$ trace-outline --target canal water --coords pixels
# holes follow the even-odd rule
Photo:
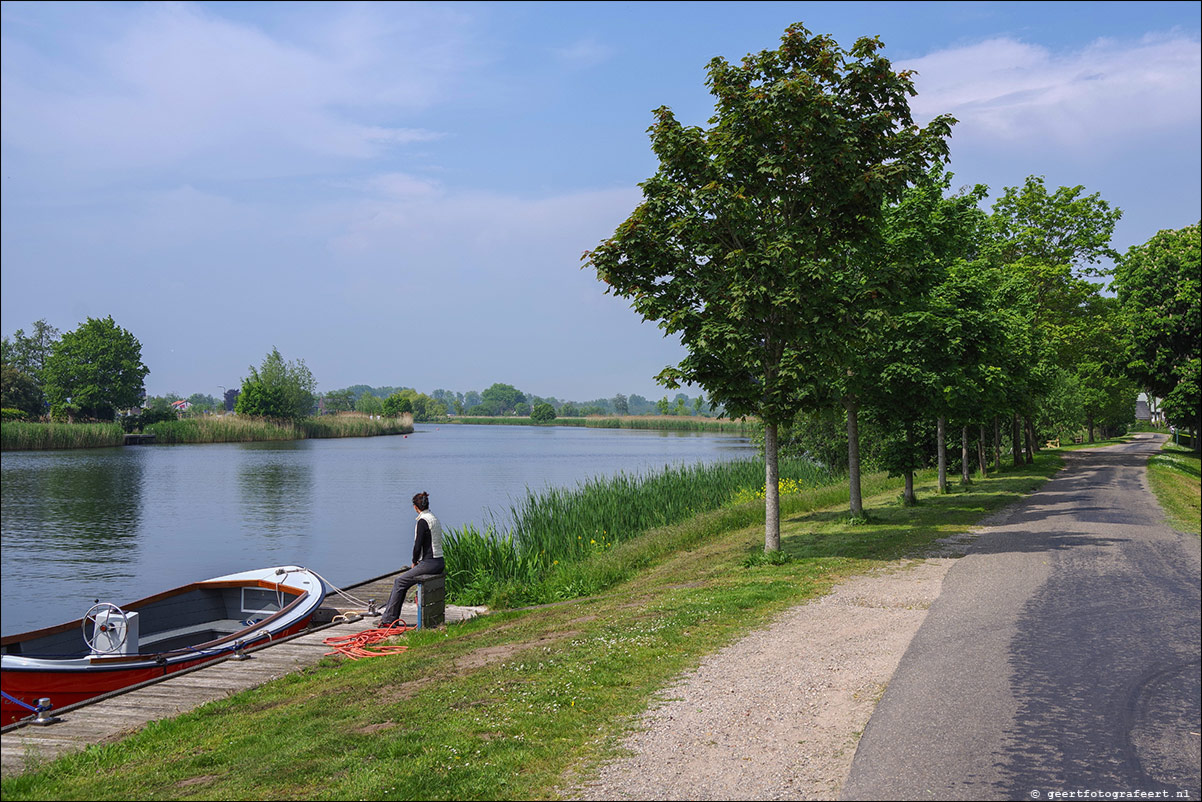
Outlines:
[[[508,509],[529,490],[570,486],[596,476],[655,471],[671,465],[749,458],[756,452],[746,439],[728,435],[557,427],[418,425],[413,435],[243,444],[165,445],[67,451],[5,452],[0,458],[0,585],[2,634],[9,635],[78,618],[97,600],[122,604],[186,583],[247,569],[284,564],[306,565],[339,586],[387,572],[410,562],[414,523],[411,496],[427,490],[433,511],[447,527],[508,521]]]

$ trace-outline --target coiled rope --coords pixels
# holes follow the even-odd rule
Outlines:
[[[326,655],[340,654],[354,660],[366,657],[382,656],[401,653],[407,650],[409,646],[396,644],[378,645],[380,642],[416,628],[406,624],[400,618],[388,626],[366,630],[356,634],[326,638],[322,643],[335,649]]]

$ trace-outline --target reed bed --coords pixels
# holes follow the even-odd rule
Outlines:
[[[280,441],[298,439],[297,431],[291,425],[282,425],[268,420],[234,416],[204,416],[156,423],[146,426],[143,432],[154,435],[156,444],[198,444],[232,442]]]
[[[124,441],[124,432],[118,423],[37,423],[17,421],[8,421],[0,425],[0,450],[38,450],[106,447],[121,446]]]
[[[359,437],[405,433],[413,431],[411,419],[406,417],[373,419],[365,415],[340,415],[309,419],[297,424],[277,422],[265,419],[226,415],[228,416],[208,416],[156,423],[146,427],[145,432],[156,435],[156,443],[207,443],[277,441],[313,438]]]
[[[300,425],[305,438],[364,437],[411,433],[413,429],[412,413],[405,413],[398,417],[374,417],[362,414],[350,413],[337,414],[304,420]]]
[[[362,437],[411,433],[413,429],[412,415],[407,413],[397,418],[378,418],[352,413],[313,418],[296,424],[232,415],[211,415],[158,422],[145,426],[143,433],[155,435],[155,444],[201,444],[231,442],[281,441],[314,438]],[[120,446],[124,443],[124,432],[118,423],[33,423],[9,420],[0,426],[3,450],[29,450],[86,448]]]
[[[569,568],[610,550],[620,543],[654,528],[676,523],[703,512],[721,508],[763,486],[764,466],[760,459],[670,468],[649,476],[624,474],[586,481],[573,488],[552,488],[536,493],[528,490],[524,499],[510,508],[511,527],[502,530],[495,522],[482,528],[471,525],[448,531],[444,536],[448,592],[458,603],[509,606],[542,603],[599,592],[608,582],[599,578],[585,579]],[[806,460],[782,461],[781,476],[796,487],[815,487],[832,481],[828,471]]]

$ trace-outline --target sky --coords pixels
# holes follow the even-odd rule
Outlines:
[[[798,22],[849,47],[859,36],[879,36],[894,67],[918,70],[912,108],[920,124],[943,112],[958,118],[950,143],[955,185],[987,184],[995,197],[1032,174],[1045,176],[1049,188],[1081,185],[1124,211],[1112,244],[1121,252],[1158,232],[1199,222],[1202,164],[1200,3],[1004,3],[732,3],[24,3],[1,4],[0,328],[6,337],[42,318],[63,331],[108,315],[140,340],[150,395],[208,393],[237,385],[273,348],[308,365],[322,393],[356,384],[465,392],[502,382],[539,396],[582,401],[622,394],[671,395],[653,377],[685,354],[680,344],[604,290],[580,256],[612,234],[642,199],[638,186],[658,167],[646,134],[654,108],[667,105],[685,125],[706,125],[714,110],[705,82],[707,62],[776,48],[787,25]]]

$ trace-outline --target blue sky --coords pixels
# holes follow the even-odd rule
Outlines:
[[[0,187],[0,306],[5,336],[43,317],[65,332],[89,317],[111,316],[141,340],[150,394],[206,392],[237,384],[274,347],[309,366],[323,391],[359,383],[467,391],[503,381],[537,395],[583,400],[621,393],[660,397],[653,375],[682,356],[681,347],[610,295],[578,261],[632,211],[656,165],[645,134],[654,108],[666,104],[687,124],[705,124],[713,110],[704,82],[707,61],[775,48],[785,27],[797,21],[848,46],[860,35],[880,35],[895,66],[918,69],[915,115],[922,121],[942,112],[959,117],[950,146],[957,184],[987,183],[996,194],[1038,173],[1053,187],[1083,185],[1125,211],[1113,244],[1120,250],[1200,218],[1200,3],[170,3],[14,3],[2,5],[2,183]]]

